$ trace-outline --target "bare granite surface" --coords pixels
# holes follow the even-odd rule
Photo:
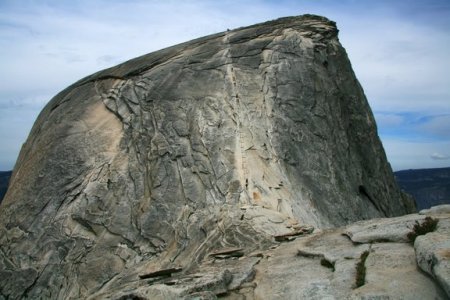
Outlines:
[[[8,191],[0,207],[0,299],[42,298],[46,299],[119,298],[134,290],[139,297],[209,299],[222,295],[260,298],[269,295],[291,298],[301,289],[312,299],[358,297],[360,289],[351,289],[353,267],[359,254],[366,249],[384,257],[394,247],[388,259],[399,262],[398,275],[406,270],[414,275],[407,282],[419,281],[417,289],[440,298],[443,293],[430,278],[413,270],[414,249],[403,240],[405,231],[389,232],[399,224],[386,220],[389,229],[370,234],[364,224],[348,228],[346,237],[337,232],[314,237],[331,238],[331,244],[319,251],[316,246],[306,251],[315,251],[334,262],[334,273],[317,263],[322,259],[294,256],[301,245],[296,241],[314,230],[329,230],[361,220],[399,216],[415,211],[414,202],[399,190],[377,134],[374,118],[346,54],[338,39],[335,23],[323,17],[305,15],[281,19],[212,35],[145,55],[84,78],[56,95],[42,111],[22,149],[13,173]],[[377,272],[367,278],[375,283],[362,289],[375,295],[388,279]],[[370,244],[387,233],[390,244]],[[288,281],[288,276],[311,278],[309,282]],[[366,261],[373,269],[379,268],[371,253]],[[281,244],[272,259],[266,259],[274,246]],[[430,272],[442,282],[447,274]],[[436,249],[419,247],[426,256]],[[310,266],[312,274],[297,273]],[[345,276],[333,277],[340,269]]]

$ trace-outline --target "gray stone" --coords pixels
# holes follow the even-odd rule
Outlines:
[[[417,270],[415,258],[414,249],[410,244],[402,243],[379,243],[373,245],[370,249],[370,253],[365,263],[366,269],[366,282],[363,286],[353,290],[352,296],[357,299],[445,299],[445,297],[435,283],[429,278]]]
[[[423,271],[433,276],[446,292],[448,297],[450,298],[450,221],[447,214],[447,218],[439,219],[438,227],[436,231],[417,237],[414,243],[415,252],[418,265]],[[438,216],[442,212],[437,212]]]
[[[428,209],[424,209],[419,212],[419,214],[424,214],[422,215],[431,214],[450,214],[450,204],[442,204],[444,205],[440,205],[434,206]]]
[[[189,277],[214,249],[231,247],[242,248],[244,254],[270,249],[275,243],[274,236],[284,236],[301,231],[308,236],[314,227],[320,230],[344,225],[363,219],[397,216],[414,211],[413,201],[399,191],[377,134],[374,118],[344,50],[338,41],[336,24],[322,17],[306,15],[277,20],[212,35],[142,56],[84,78],[57,94],[42,111],[21,151],[11,178],[9,190],[0,207],[0,297],[64,299],[132,297],[132,290],[139,297],[173,299],[204,291],[219,294],[252,278],[237,268],[222,266],[198,277]],[[330,271],[319,265],[316,281],[305,289],[305,298],[332,295]],[[183,271],[170,279],[180,278],[180,282],[162,282],[156,278],[138,279],[149,270],[164,270],[178,265]],[[323,254],[333,260],[339,259],[338,250]],[[293,265],[314,264],[305,258],[298,258]],[[252,286],[245,286],[245,293],[253,294]],[[274,267],[274,272],[282,273],[282,265]],[[224,263],[231,263],[236,257],[224,258]],[[296,284],[285,285],[294,292]],[[268,293],[258,288],[253,293]]]
[[[374,219],[369,221],[365,221],[360,223],[358,222],[347,227],[345,233],[353,242],[358,243],[395,242],[410,242],[408,235],[413,229],[414,225],[425,217],[415,214],[406,216],[394,218]]]

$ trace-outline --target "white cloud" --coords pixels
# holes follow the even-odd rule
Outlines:
[[[369,17],[365,20],[357,19],[358,20],[346,19],[341,29],[341,39],[348,52],[356,73],[374,110],[393,111],[397,110],[410,111],[433,112],[441,110],[450,111],[450,62],[448,55],[450,48],[450,36],[445,28],[431,28],[426,24],[417,24],[412,20],[398,18],[394,19],[377,16]]]
[[[446,155],[439,153],[434,153],[429,156],[434,160],[448,160],[450,159],[450,155]]]
[[[442,141],[416,142],[407,141],[389,138],[383,138],[383,145],[392,167],[395,171],[407,169],[432,168],[446,167],[450,166],[445,160],[437,160],[435,156],[429,154],[432,153],[440,155],[440,153],[448,153],[450,146],[450,141],[440,142]]]
[[[405,121],[403,116],[396,114],[391,113],[375,112],[374,114],[378,125],[387,126],[396,126],[400,125]]]
[[[441,116],[437,116],[433,117],[427,122],[423,124],[419,127],[419,130],[430,135],[450,140],[450,115],[439,115]]]
[[[108,55],[103,55],[97,58],[97,60],[98,64],[103,65],[108,65],[118,63],[120,62],[120,58],[118,56]]]

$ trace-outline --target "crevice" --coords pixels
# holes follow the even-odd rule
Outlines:
[[[412,231],[407,234],[409,240],[413,245],[415,240],[418,236],[427,234],[427,233],[435,231],[437,227],[439,220],[428,216],[421,222],[423,223],[419,223],[419,221],[416,221],[412,229]]]
[[[71,218],[83,227],[88,231],[92,233],[96,236],[97,236],[97,234],[96,232],[89,223],[90,222],[84,219],[80,216],[76,215],[72,215]]]
[[[40,277],[44,272],[48,266],[49,264],[47,263],[43,268],[41,272],[39,272],[31,285],[26,288],[22,294],[21,299],[26,299],[28,298],[28,294],[34,287],[37,283]]]
[[[94,293],[98,293],[102,291],[101,290],[114,280],[120,273],[115,273],[117,274],[114,274],[111,278],[107,280],[103,283],[100,286]]]
[[[245,184],[245,192],[248,188],[248,177],[249,179],[248,165],[244,147],[244,134],[242,128],[242,123],[243,119],[242,112],[242,106],[244,105],[241,100],[238,90],[238,86],[236,80],[236,76],[233,65],[233,58],[231,54],[231,44],[229,40],[229,34],[226,34],[225,38],[226,46],[226,58],[230,60],[229,66],[227,70],[227,76],[230,81],[231,85],[231,97],[235,99],[234,107],[232,104],[233,111],[237,111],[236,115],[237,119],[236,125],[238,134],[237,139],[239,150],[237,150],[239,154],[238,161],[240,160],[240,165],[243,174],[239,176],[241,178],[239,179],[241,186]]]
[[[180,167],[179,160],[177,159],[176,161],[177,169],[180,181],[181,187],[182,192],[183,194],[185,205],[188,205],[188,198],[186,194],[186,192],[184,186],[183,178]]]
[[[366,268],[365,264],[366,260],[370,253],[370,247],[369,250],[364,251],[360,256],[360,261],[357,263],[356,268],[355,284],[355,288],[358,288],[364,285],[366,281]]]
[[[10,264],[10,267],[18,269],[21,268],[18,265],[7,257],[4,250],[0,246],[0,251],[2,255],[3,260],[7,263]]]
[[[365,186],[361,185],[359,185],[358,190],[360,194],[370,201],[370,203],[372,203],[376,209],[384,214],[384,216],[387,216],[387,214],[385,210],[379,205],[377,203],[370,195]]]
[[[326,257],[323,255],[325,254],[319,253],[310,252],[299,249],[296,255],[300,257],[311,258],[322,258]]]
[[[33,288],[36,284],[39,278],[40,274],[38,274],[31,285],[26,288],[22,294],[21,298],[23,299],[27,299],[28,298],[28,294]],[[44,268],[45,270],[45,267]]]
[[[323,258],[320,260],[320,264],[325,267],[330,269],[333,273],[335,270],[335,263],[325,258]]]
[[[302,257],[314,259],[320,259],[320,265],[329,269],[333,272],[335,271],[335,262],[331,260],[326,258],[324,254],[320,253],[309,252],[302,250],[298,250],[297,252],[297,256]]]

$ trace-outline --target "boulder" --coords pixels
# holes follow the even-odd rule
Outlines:
[[[437,230],[428,234],[417,237],[414,243],[415,252],[418,265],[422,270],[432,276],[441,286],[446,292],[448,297],[450,298],[450,218],[449,220],[450,214],[446,214],[446,217],[442,217],[442,212],[438,209],[432,209],[429,211],[437,211],[438,216],[441,217],[437,226]]]

